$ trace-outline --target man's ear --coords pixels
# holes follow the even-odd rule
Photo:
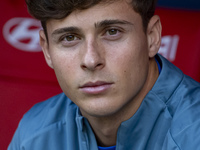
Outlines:
[[[44,32],[44,30],[40,30],[39,34],[40,36],[40,45],[42,48],[43,53],[46,61],[49,67],[51,67],[53,70],[53,66],[51,58],[49,51],[49,46],[47,38]]]
[[[152,17],[149,22],[147,29],[148,44],[149,48],[149,56],[150,58],[154,57],[157,53],[160,47],[161,43],[161,36],[162,28],[159,16],[156,15]]]

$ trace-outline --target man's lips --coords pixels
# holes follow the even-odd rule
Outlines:
[[[80,87],[81,91],[86,94],[100,94],[106,91],[110,88],[113,83],[106,82],[102,81],[99,81],[95,82],[89,82],[81,86]]]

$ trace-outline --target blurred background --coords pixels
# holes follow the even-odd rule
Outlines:
[[[10,142],[14,133],[23,114],[31,108],[35,104],[61,92],[61,91],[55,77],[53,70],[47,66],[40,48],[38,32],[40,29],[40,22],[34,19],[27,13],[27,9],[24,0],[2,0],[0,7],[1,14],[0,17],[0,27],[1,31],[0,38],[0,126],[0,150],[6,150]],[[162,39],[162,45],[159,52],[161,54],[182,70],[186,74],[190,76],[199,82],[200,82],[200,0],[158,0],[158,4],[156,14],[160,15],[163,28]]]

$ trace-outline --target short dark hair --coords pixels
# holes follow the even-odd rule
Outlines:
[[[52,19],[62,19],[66,17],[75,10],[83,10],[91,7],[100,3],[111,3],[116,1],[118,0],[26,0],[26,5],[27,3],[29,13],[35,18],[41,21],[41,23],[47,37],[46,24],[47,20]],[[130,4],[137,13],[139,13],[142,18],[144,31],[146,32],[146,31],[149,21],[154,14],[157,0],[132,0]]]

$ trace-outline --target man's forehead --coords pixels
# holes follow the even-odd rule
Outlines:
[[[95,1],[96,2],[93,2],[95,0],[93,0],[89,0],[92,1],[90,2],[87,0],[86,4],[87,2],[88,4],[88,8],[86,5],[86,8],[82,9],[83,8],[79,8],[81,9],[74,7],[74,9],[71,9],[74,11],[69,11],[69,14],[68,12],[66,17],[65,15],[65,17],[60,19],[56,18],[56,20],[61,20],[66,18],[72,14],[74,13],[78,13],[77,14],[83,11],[91,8],[97,6],[106,6],[110,5],[114,3],[120,3],[118,2],[123,3],[125,3],[130,5],[132,9],[132,4],[130,3],[134,0],[96,0]],[[55,18],[50,18],[47,20],[45,21],[48,22],[48,20],[52,20]],[[93,3],[94,3],[95,4],[91,4]]]
[[[70,16],[74,15],[72,16],[76,18],[74,19],[82,19],[77,17],[82,15],[80,14],[84,14],[85,11],[89,10],[93,10],[94,13],[99,10],[103,10],[107,12],[108,11],[110,11],[107,9],[103,9],[106,7],[110,5],[116,4],[123,5],[121,4],[126,4],[127,6],[133,10],[133,8],[131,4],[130,5],[130,1],[133,1],[131,0],[104,0],[100,1],[100,2],[96,4],[91,7],[89,7],[86,9],[76,9],[69,14],[64,18],[60,19],[48,19],[51,20],[57,20],[62,21],[66,19],[66,18],[70,18]],[[117,11],[116,9],[112,8],[109,9],[113,11]],[[121,12],[126,10],[121,9]],[[101,13],[104,11],[99,12],[101,11],[98,12]],[[121,13],[117,14],[120,15],[120,14]],[[95,8],[97,9],[92,9]]]
[[[47,21],[47,29],[52,28],[52,32],[58,28],[60,28],[74,26],[79,28],[96,27],[100,25],[101,26],[106,23],[107,24],[122,23],[129,22],[130,18],[134,20],[136,18],[137,18],[135,14],[137,14],[130,5],[131,4],[128,4],[126,0],[118,0],[116,1],[108,4],[99,4],[87,9],[83,10],[76,10],[66,17],[62,19],[52,19]],[[109,21],[110,19],[111,21],[111,22]],[[83,26],[84,24],[85,26],[85,27]]]

